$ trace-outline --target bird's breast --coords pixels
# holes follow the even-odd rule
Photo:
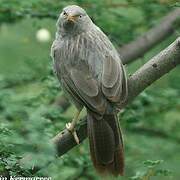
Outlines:
[[[67,37],[63,38],[62,41],[61,46],[59,50],[59,56],[62,58],[59,58],[59,65],[60,65],[59,69],[61,72],[62,76],[66,76],[72,67],[80,70],[83,68],[82,66],[86,65],[89,72],[93,74],[93,76],[98,77],[102,71],[103,63],[107,56],[111,56],[112,51],[112,47],[110,43],[106,41],[105,42],[101,34],[96,34],[92,32],[89,33],[83,33],[79,35],[75,36]]]

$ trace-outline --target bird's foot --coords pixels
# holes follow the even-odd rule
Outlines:
[[[78,144],[80,143],[79,139],[75,130],[75,127],[71,124],[73,123],[67,123],[66,125],[66,129],[71,133],[72,133],[73,136],[75,141],[76,141],[77,145]]]

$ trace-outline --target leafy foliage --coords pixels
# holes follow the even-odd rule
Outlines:
[[[147,160],[142,163],[145,165],[145,171],[137,171],[136,175],[131,178],[133,180],[147,180],[154,176],[160,176],[158,175],[165,176],[170,176],[171,172],[169,170],[163,169],[157,169],[157,166],[161,163],[163,162],[160,160],[151,161],[153,160]]]

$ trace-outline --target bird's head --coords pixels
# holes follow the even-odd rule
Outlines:
[[[89,17],[84,9],[76,5],[71,5],[66,7],[62,10],[62,11],[57,22],[57,27],[59,32],[64,34],[71,35],[78,34],[87,30],[89,26],[90,23],[92,23],[91,19]]]

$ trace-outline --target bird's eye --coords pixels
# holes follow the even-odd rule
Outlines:
[[[82,18],[82,15],[79,15],[79,18]]]
[[[64,10],[63,15],[66,16],[67,16],[67,14]]]

